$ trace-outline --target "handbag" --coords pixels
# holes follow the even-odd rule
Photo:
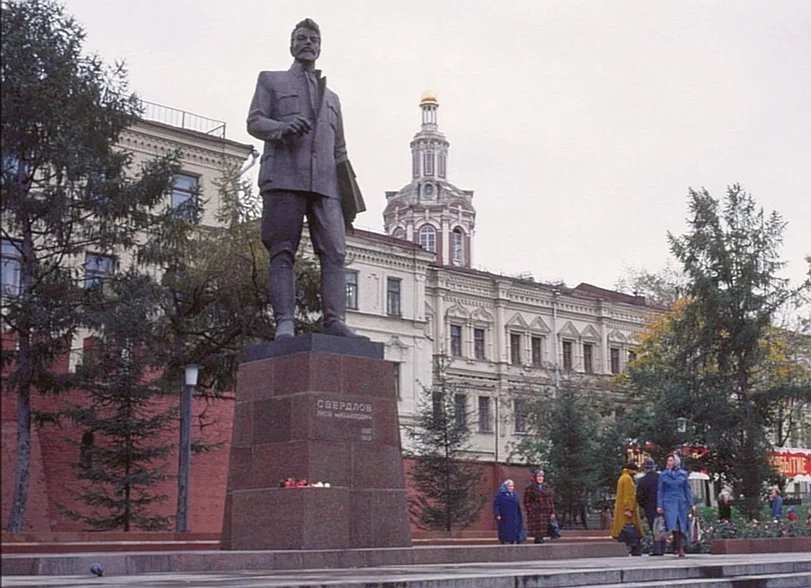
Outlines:
[[[690,526],[689,539],[691,543],[696,543],[700,542],[703,534],[698,519],[695,515],[691,517]]]
[[[653,533],[654,541],[667,541],[668,537],[668,533],[665,521],[663,515],[659,515],[654,518],[652,531]]]
[[[520,525],[518,531],[517,542],[520,544],[526,541],[527,537],[527,532],[526,528],[522,525]]]
[[[630,523],[626,523],[621,530],[617,539],[622,542],[629,548],[633,548],[638,544],[640,539],[639,534],[635,526]]]
[[[552,539],[557,539],[561,537],[561,532],[559,524],[556,519],[550,519],[547,530],[547,535]]]

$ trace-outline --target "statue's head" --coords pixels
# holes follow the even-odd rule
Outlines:
[[[320,29],[317,23],[310,18],[306,18],[295,25],[291,35],[290,50],[293,57],[298,61],[309,63],[316,61],[320,54],[321,44]]]

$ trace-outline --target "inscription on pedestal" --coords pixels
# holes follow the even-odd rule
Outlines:
[[[331,430],[336,431],[335,425],[342,426],[340,437],[347,440],[369,442],[374,441],[374,403],[370,401],[361,401],[338,398],[316,397],[314,401],[313,413],[316,418],[328,422]]]

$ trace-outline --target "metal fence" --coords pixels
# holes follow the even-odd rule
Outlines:
[[[221,138],[225,138],[225,132],[226,122],[206,117],[185,111],[146,101],[141,101],[143,110],[142,119],[161,123],[185,129],[212,135]]]

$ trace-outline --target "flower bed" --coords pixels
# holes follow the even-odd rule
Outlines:
[[[716,520],[717,509],[709,508],[698,508],[698,515],[702,530],[701,540],[684,546],[687,553],[710,553],[717,554],[786,552],[811,551],[811,526],[805,523],[806,512],[801,512],[802,518],[796,521],[779,520],[749,521],[735,514],[731,522],[720,522]],[[645,522],[646,535],[643,539],[643,546],[646,552],[650,552],[651,531]]]

